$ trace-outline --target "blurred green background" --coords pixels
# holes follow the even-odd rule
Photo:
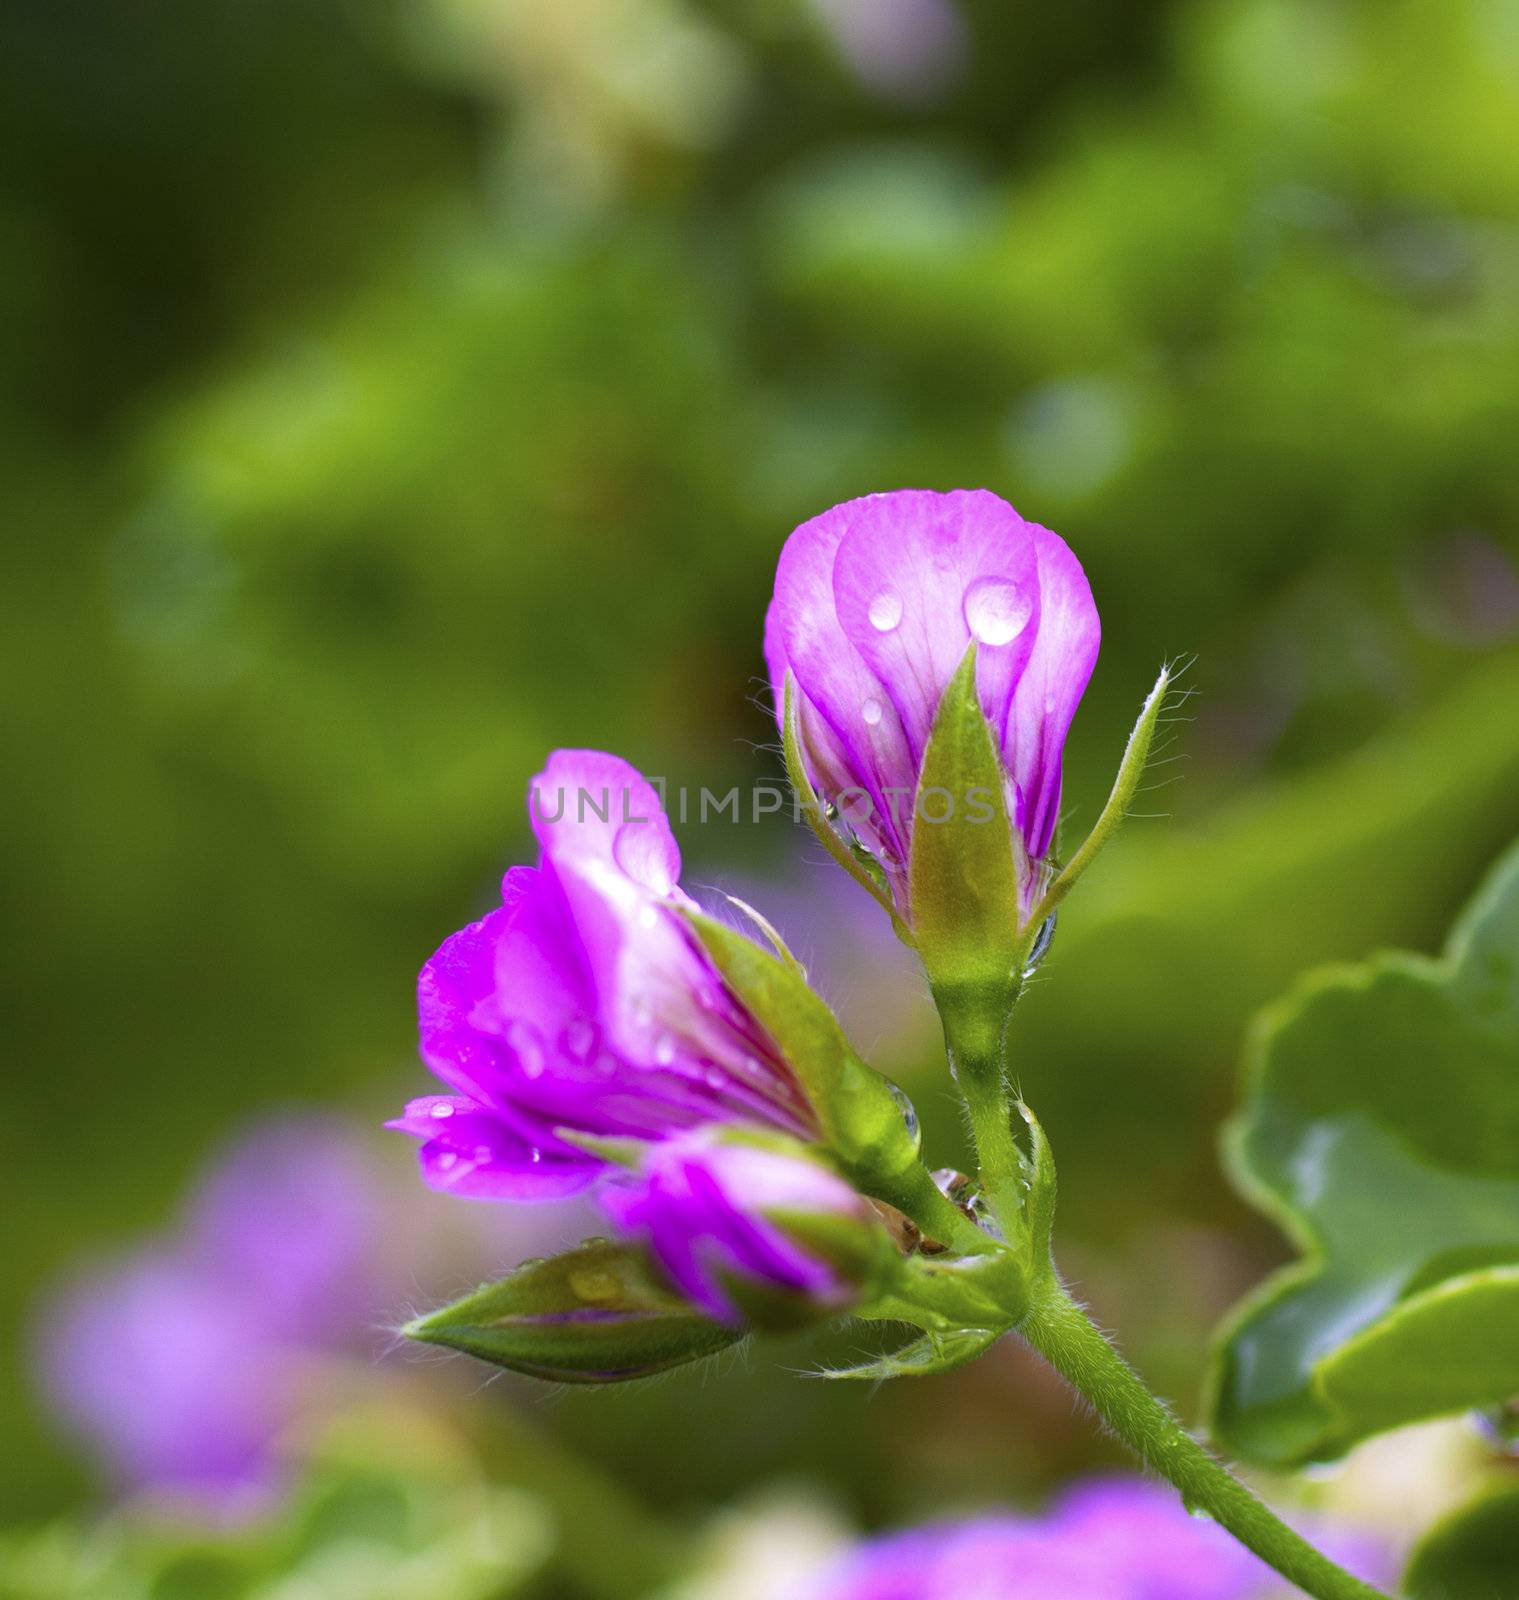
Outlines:
[[[520,797],[549,747],[598,744],[693,787],[780,780],[759,645],[775,556],[790,527],[843,497],[898,486],[989,486],[1069,538],[1104,613],[1104,652],[1068,749],[1070,826],[1089,821],[1160,660],[1196,656],[1152,802],[1073,901],[1022,1019],[1022,1079],[1060,1154],[1065,1259],[1098,1313],[1184,1412],[1194,1405],[1209,1326],[1287,1247],[1225,1189],[1214,1150],[1249,1015],[1306,965],[1392,943],[1431,950],[1519,817],[1519,6],[1499,0],[1085,0],[1058,8],[1011,0],[165,0],[126,8],[14,0],[0,12],[0,458],[6,491],[3,707],[11,840],[5,984],[12,1086],[0,1138],[7,1263],[0,1284],[0,1508],[20,1520],[80,1502],[90,1480],[38,1407],[28,1340],[38,1289],[74,1258],[164,1224],[196,1163],[244,1115],[275,1102],[336,1105],[373,1136],[375,1161],[409,1184],[412,1150],[377,1123],[425,1079],[412,1057],[414,971],[528,848]],[[798,1380],[805,1342],[610,1395],[495,1385],[474,1402],[482,1437],[520,1414],[687,1520],[782,1474],[821,1482],[867,1521],[1026,1492],[1115,1455],[1012,1347],[954,1377],[870,1393]],[[924,1001],[903,1002],[901,960],[806,834],[777,819],[684,830],[689,875],[774,907],[877,1062],[907,1083],[946,1162],[963,1149]]]

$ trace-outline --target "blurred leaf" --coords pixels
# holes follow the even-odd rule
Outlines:
[[[1409,1299],[1319,1363],[1317,1386],[1332,1409],[1356,1420],[1360,1430],[1371,1434],[1435,1416],[1490,1406],[1500,1398],[1519,1394],[1519,1267],[1502,1267],[1455,1277]]]
[[[1066,1226],[1105,1238],[1125,1214],[1140,1228],[1150,1212],[1134,1203],[1138,1192],[1202,1219],[1218,1217],[1210,1120],[1246,1020],[1310,965],[1356,958],[1381,943],[1427,948],[1498,850],[1519,831],[1519,658],[1510,653],[1489,661],[1438,702],[1352,755],[1298,775],[1260,784],[1194,823],[1133,821],[1082,880],[1079,902],[1068,907],[1050,955],[1018,1007],[1014,1068],[1061,1153]]]
[[[1438,1524],[1416,1547],[1405,1575],[1404,1588],[1411,1600],[1511,1600],[1519,1583],[1519,1486],[1507,1486],[1484,1497]]]
[[[657,1278],[640,1250],[602,1240],[590,1240],[558,1256],[525,1263],[502,1279],[408,1325],[405,1332],[414,1339],[448,1346],[499,1366],[535,1377],[570,1383],[607,1383],[645,1376],[715,1353],[739,1341],[741,1333],[693,1313],[687,1302]]]
[[[1510,1397],[1519,1367],[1519,1272],[1489,1270],[1519,1261],[1519,853],[1506,856],[1453,934],[1443,960],[1387,953],[1360,967],[1321,970],[1262,1018],[1253,1043],[1248,1100],[1229,1134],[1228,1153],[1236,1181],[1296,1239],[1309,1259],[1271,1280],[1235,1317],[1221,1344],[1212,1395],[1216,1430],[1231,1448],[1251,1459],[1279,1466],[1338,1456],[1363,1436],[1403,1422]]]

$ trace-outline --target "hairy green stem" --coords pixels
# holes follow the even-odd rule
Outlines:
[[[935,993],[952,1074],[966,1103],[979,1162],[981,1187],[996,1219],[1010,1241],[1022,1234],[1022,1160],[1013,1131],[1012,1106],[1004,1063],[1004,1033],[1021,985],[1012,977],[990,985],[936,986]]]
[[[1177,1487],[1190,1511],[1210,1517],[1284,1577],[1316,1600],[1388,1600],[1387,1596],[1342,1569],[1282,1522],[1259,1498],[1207,1452],[1152,1393],[1052,1274],[1035,1288],[1032,1304],[1017,1330],[1064,1378],[1091,1402],[1108,1426],[1144,1463]]]

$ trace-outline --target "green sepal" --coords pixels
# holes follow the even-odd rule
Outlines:
[[[790,949],[779,932],[769,920],[751,904],[737,896],[723,892],[723,898],[746,918],[761,934],[777,956],[805,981],[807,977],[806,969]]]
[[[1519,855],[1507,855],[1461,921],[1442,959],[1395,953],[1313,974],[1260,1020],[1253,1043],[1248,1099],[1228,1134],[1227,1153],[1235,1182],[1296,1240],[1306,1259],[1273,1277],[1228,1320],[1220,1341],[1209,1388],[1215,1433],[1232,1451],[1273,1467],[1333,1459],[1370,1434],[1416,1419],[1503,1401],[1515,1391],[1519,1368]]]
[[[817,1375],[827,1379],[876,1381],[896,1378],[932,1376],[953,1370],[979,1357],[1008,1330],[1000,1328],[960,1328],[944,1332],[930,1331],[897,1350],[851,1367],[822,1369]]]
[[[1519,1484],[1510,1484],[1488,1493],[1436,1525],[1415,1548],[1404,1577],[1403,1590],[1411,1600],[1505,1600],[1514,1593],[1519,1572]]]
[[[1128,741],[1108,799],[1096,822],[1077,852],[1049,886],[1035,910],[1029,926],[1042,926],[1077,882],[1129,813],[1151,754],[1155,732],[1174,678],[1170,667],[1163,667],[1139,714]]]
[[[1021,841],[1007,813],[1001,758],[980,703],[976,682],[976,644],[972,642],[937,707],[915,794],[909,874],[913,932],[929,980],[943,1011],[945,998],[973,992],[983,1013],[987,997],[1006,994],[1009,1008],[1021,975],[1020,876],[1028,872]]]
[[[855,1054],[829,1008],[810,987],[798,967],[721,922],[689,907],[683,913],[729,988],[764,1028],[792,1069],[817,1116],[821,1141],[858,1187],[889,1199],[892,1183],[918,1163],[920,1139],[911,1109],[902,1093]]]
[[[823,803],[813,788],[807,775],[801,749],[799,692],[788,669],[784,686],[783,725],[783,750],[788,776],[806,821],[830,855],[887,913],[899,938],[909,945],[913,943],[911,932],[901,920],[879,868],[863,851],[851,845],[830,822]]]
[[[642,1377],[717,1353],[743,1337],[740,1331],[703,1318],[658,1277],[639,1249],[602,1240],[590,1240],[558,1256],[525,1263],[500,1280],[407,1325],[402,1331],[410,1338],[453,1348],[498,1366],[535,1377],[569,1383],[606,1383]]]
[[[1028,1131],[1029,1148],[1025,1158],[1026,1194],[1022,1215],[1026,1236],[1027,1263],[1031,1276],[1042,1277],[1053,1273],[1052,1248],[1054,1218],[1057,1198],[1057,1177],[1053,1153],[1041,1124],[1029,1106],[1020,1099],[1015,1106]]]

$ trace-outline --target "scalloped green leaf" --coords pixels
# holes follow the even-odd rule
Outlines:
[[[967,1328],[942,1332],[930,1331],[897,1350],[852,1367],[822,1370],[819,1375],[832,1380],[855,1380],[876,1381],[904,1377],[930,1376],[953,1370],[977,1358],[1002,1336],[1006,1329]]]
[[[411,1338],[456,1349],[490,1363],[531,1376],[567,1383],[607,1383],[646,1376],[719,1352],[743,1337],[739,1331],[700,1316],[655,1274],[640,1250],[605,1240],[590,1240],[557,1256],[524,1263],[502,1279],[408,1325],[404,1331]]]
[[[1247,1100],[1226,1138],[1234,1180],[1296,1240],[1307,1259],[1275,1276],[1235,1314],[1223,1333],[1210,1389],[1215,1432],[1231,1449],[1256,1462],[1280,1466],[1335,1458],[1363,1437],[1406,1422],[1507,1399],[1515,1390],[1519,1351],[1515,1282],[1519,1259],[1519,848],[1506,855],[1459,923],[1442,959],[1385,953],[1360,966],[1324,969],[1262,1016],[1252,1042]]]
[[[1403,1581],[1409,1600],[1509,1600],[1519,1589],[1519,1484],[1493,1491],[1439,1523],[1416,1547]]]

